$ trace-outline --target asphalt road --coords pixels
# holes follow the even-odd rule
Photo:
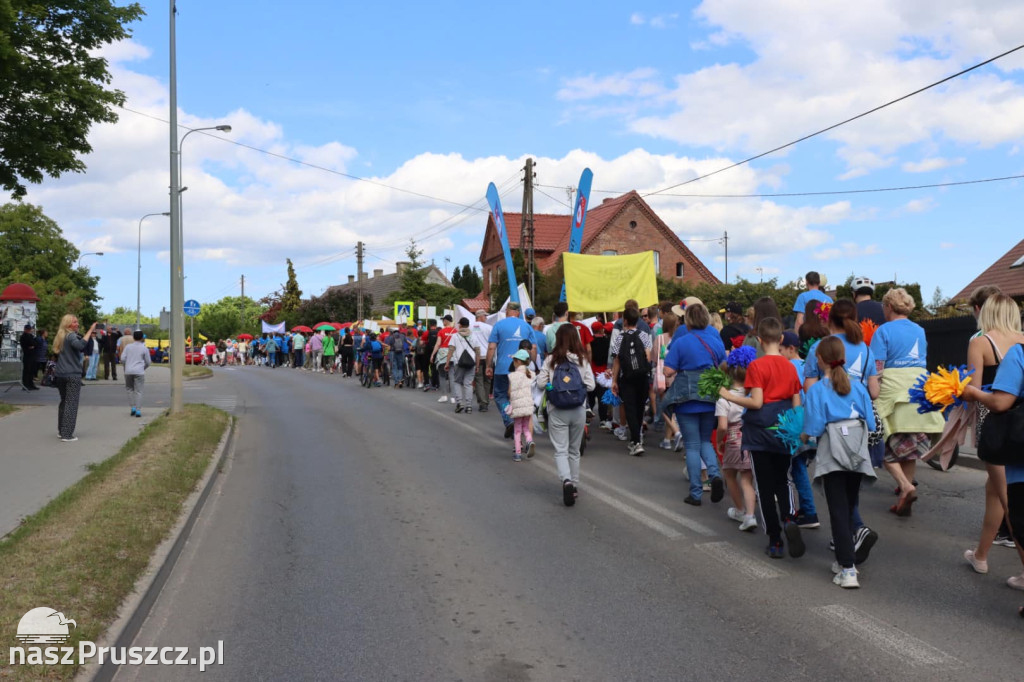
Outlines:
[[[832,584],[827,529],[805,531],[808,549],[803,559],[768,560],[763,534],[740,533],[725,514],[727,502],[688,508],[681,456],[650,448],[644,458],[627,457],[623,445],[603,433],[595,434],[583,464],[581,497],[575,508],[564,508],[545,435],[534,460],[515,465],[496,413],[456,415],[432,393],[360,388],[353,380],[282,369],[237,368],[187,385],[187,399],[217,402],[239,416],[236,446],[167,585],[134,643],[139,646],[209,646],[224,640],[225,663],[201,674],[194,668],[148,666],[122,669],[116,679],[297,680],[1018,680],[1024,678],[1020,645],[1024,622],[1015,614],[1024,594],[1008,589],[1003,580],[1021,568],[1014,551],[994,547],[987,576],[972,573],[959,555],[974,542],[981,516],[983,473],[958,468],[947,474],[921,470],[921,500],[908,520],[889,515],[893,487],[887,475],[862,495],[862,515],[882,537],[861,573],[861,590],[842,590]]]

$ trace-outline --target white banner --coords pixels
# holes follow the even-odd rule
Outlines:
[[[278,333],[282,334],[286,333],[286,322],[282,321],[282,322],[276,325],[271,325],[262,320],[262,333]]]

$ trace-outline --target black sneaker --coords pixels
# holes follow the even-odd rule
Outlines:
[[[576,488],[570,480],[565,480],[563,483],[563,502],[565,506],[570,507],[574,505],[576,500]]]
[[[800,513],[794,518],[794,522],[802,529],[816,529],[820,527],[820,522],[816,514],[806,514]]]
[[[804,555],[806,548],[801,535],[800,527],[792,521],[789,521],[784,524],[783,530],[786,537],[789,554],[793,558],[798,558]]]
[[[507,439],[511,439],[513,436],[514,428],[514,424],[509,424],[505,427],[504,438]]]
[[[684,499],[684,503],[689,504],[695,506],[701,506],[702,502],[700,499],[695,498],[691,495],[689,495]]]
[[[717,476],[711,479],[711,503],[718,503],[724,496],[724,482],[721,478]]]
[[[478,411],[481,412],[487,412],[488,410],[488,406],[486,405],[481,405]]]
[[[464,411],[467,415],[468,414],[472,413],[473,410],[471,406],[467,406]]]
[[[455,409],[455,413],[459,413],[463,412],[464,408],[461,404],[457,404]]]
[[[878,534],[867,526],[864,526],[857,529],[854,534],[855,564],[862,564],[867,560],[871,549],[878,539]]]

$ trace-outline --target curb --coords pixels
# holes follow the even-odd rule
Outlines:
[[[168,536],[156,549],[145,572],[138,580],[119,611],[119,616],[96,642],[97,647],[129,647],[141,628],[167,580],[210,493],[229,451],[233,451],[236,418],[231,415],[228,427],[196,489],[185,501],[178,521]],[[117,674],[118,667],[108,660],[101,667],[94,664],[82,666],[73,679],[77,682],[109,682]]]

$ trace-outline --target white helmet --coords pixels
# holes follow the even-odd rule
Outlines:
[[[851,287],[855,293],[860,289],[867,288],[873,292],[875,288],[873,281],[866,277],[860,276],[853,279]]]

